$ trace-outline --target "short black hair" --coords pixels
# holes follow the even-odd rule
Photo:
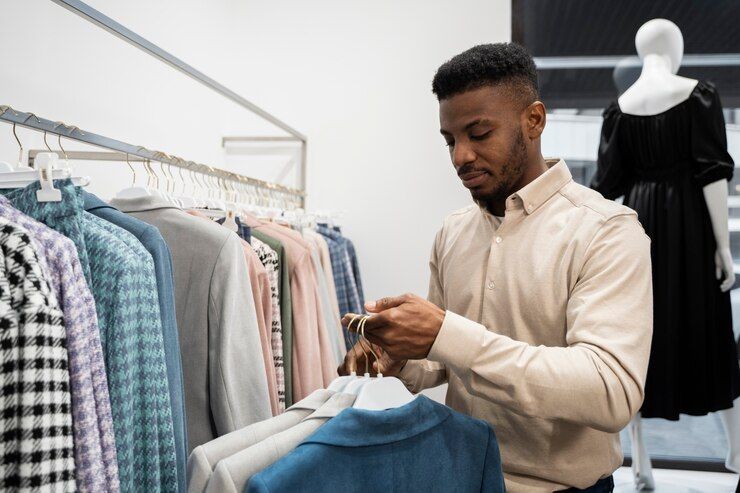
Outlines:
[[[487,86],[494,86],[502,84],[511,84],[517,95],[526,99],[526,105],[531,104],[539,97],[536,67],[533,59],[524,47],[515,43],[498,43],[477,45],[457,55],[440,66],[434,77],[432,85],[432,91],[440,101],[461,93]]]

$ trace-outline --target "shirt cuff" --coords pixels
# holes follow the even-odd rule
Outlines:
[[[473,359],[482,345],[487,329],[480,324],[449,311],[447,311],[441,328],[428,354],[427,359],[446,364],[454,368],[469,369]]]

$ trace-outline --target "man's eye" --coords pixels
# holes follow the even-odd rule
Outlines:
[[[472,135],[469,137],[473,140],[479,141],[482,140],[486,139],[487,137],[491,135],[492,131],[488,131],[482,134],[476,135]]]
[[[454,141],[450,142],[451,141],[448,141],[444,144],[449,148],[454,147]]]

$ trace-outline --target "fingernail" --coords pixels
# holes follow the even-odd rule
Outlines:
[[[367,310],[374,310],[376,306],[376,302],[374,301],[370,301],[366,302],[365,306]]]

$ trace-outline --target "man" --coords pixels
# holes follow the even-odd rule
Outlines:
[[[564,161],[543,159],[539,142],[546,123],[545,106],[539,101],[534,61],[524,49],[511,43],[476,46],[440,66],[432,85],[439,102],[441,132],[448,145],[452,162],[464,186],[469,189],[475,204],[449,215],[436,237],[430,261],[431,277],[428,301],[409,294],[366,304],[372,314],[364,329],[369,340],[383,349],[380,364],[383,373],[400,377],[413,392],[448,382],[447,404],[458,411],[489,421],[494,427],[500,445],[507,489],[511,492],[580,491],[612,491],[612,473],[623,462],[618,434],[629,422],[642,403],[652,328],[652,297],[649,243],[633,211],[575,183]],[[362,350],[351,351],[339,371],[345,374]]]

